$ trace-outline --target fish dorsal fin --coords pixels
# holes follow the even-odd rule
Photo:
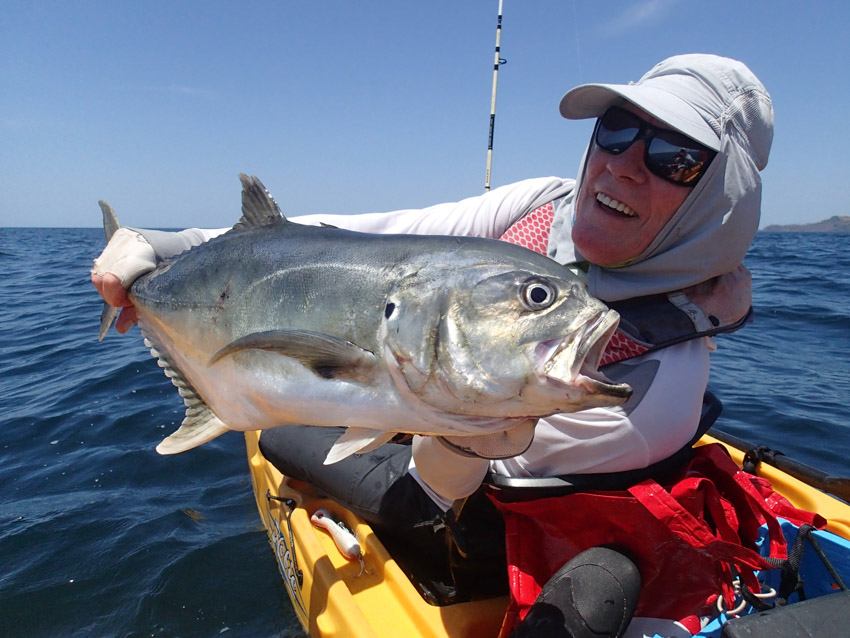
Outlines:
[[[328,334],[310,331],[296,330],[272,330],[246,335],[234,341],[217,351],[210,360],[210,366],[225,357],[247,350],[263,350],[273,352],[296,359],[315,374],[324,379],[342,379],[353,381],[368,382],[372,377],[378,358],[371,352],[343,339]]]
[[[365,453],[376,449],[393,438],[394,433],[367,428],[352,427],[346,429],[345,433],[338,438],[329,451],[323,465],[330,465],[357,453]]]
[[[185,417],[177,431],[168,436],[157,446],[156,451],[161,454],[166,455],[180,453],[198,446],[230,430],[214,413],[185,378],[177,367],[173,365],[149,336],[145,335],[145,344],[156,359],[158,364],[166,375],[178,389],[186,407]]]
[[[254,176],[250,176],[240,173],[239,178],[242,184],[242,216],[239,221],[233,228],[237,229],[267,226],[283,223],[286,219],[275,201],[260,180]]]

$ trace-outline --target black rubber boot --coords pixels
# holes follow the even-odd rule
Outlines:
[[[640,593],[640,575],[634,563],[621,553],[602,547],[595,547],[582,552],[564,565],[545,585],[526,617],[513,631],[511,638],[617,638],[623,635],[633,615]]]

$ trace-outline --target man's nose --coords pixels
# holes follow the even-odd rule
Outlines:
[[[648,179],[649,175],[644,160],[645,144],[645,140],[637,140],[624,151],[618,154],[608,156],[606,166],[610,173],[619,179],[624,179],[634,181],[638,183],[643,183]]]

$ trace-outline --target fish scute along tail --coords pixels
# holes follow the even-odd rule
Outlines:
[[[147,335],[144,342],[151,352],[166,375],[178,389],[186,407],[185,417],[177,431],[164,439],[156,448],[157,452],[164,455],[176,454],[194,448],[215,438],[228,431],[228,427],[218,418],[176,367],[170,362],[152,340]]]

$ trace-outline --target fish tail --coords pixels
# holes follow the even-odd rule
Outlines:
[[[106,202],[100,199],[99,204],[102,211],[103,219],[103,224],[107,242],[111,239],[115,232],[120,228],[120,224],[118,220],[117,216],[111,206]]]
[[[107,202],[100,200],[99,204],[102,211],[104,231],[108,243],[114,234],[120,227],[117,216],[111,206]],[[99,336],[99,341],[103,340],[118,313],[120,309],[111,306],[104,301],[104,306],[101,314]]]

